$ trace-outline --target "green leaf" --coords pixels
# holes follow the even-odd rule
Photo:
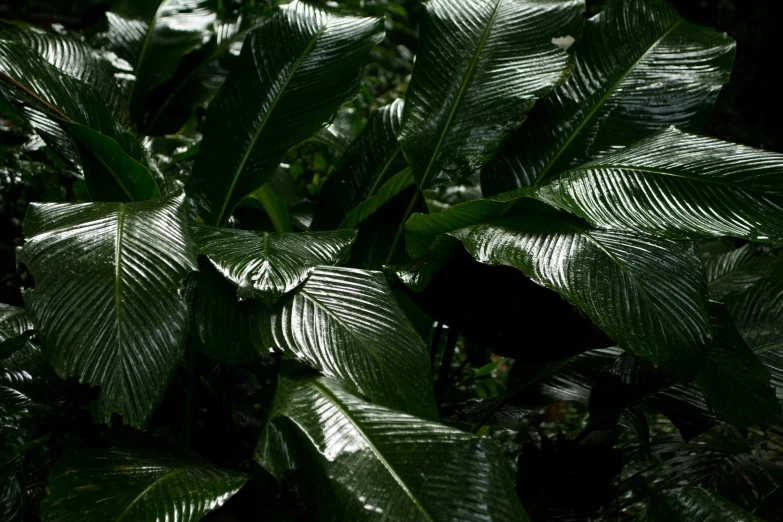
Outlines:
[[[411,82],[407,91],[401,130],[399,136],[403,150],[420,188],[459,182],[484,164],[507,141],[510,131],[519,125],[536,100],[567,79],[573,59],[553,42],[553,38],[570,35],[578,38],[583,18],[584,3],[580,0],[557,1],[553,0],[520,1],[512,0],[432,0],[426,4],[421,26],[421,38]]]
[[[26,265],[35,280],[35,287],[24,291],[25,303],[35,317],[43,339],[45,354],[62,378],[77,376],[83,382],[103,388],[96,403],[95,418],[100,422],[109,422],[113,411],[122,415],[126,423],[139,427],[144,426],[153,413],[182,355],[187,327],[187,305],[179,293],[184,279],[196,266],[195,250],[187,234],[185,197],[181,193],[166,198],[136,203],[32,204],[28,207],[23,230],[26,239],[17,261]]]
[[[770,373],[755,354],[745,343],[734,326],[731,318],[725,308],[717,303],[712,303],[711,312],[715,342],[709,351],[704,365],[694,381],[698,385],[705,397],[709,406],[715,411],[720,419],[736,426],[769,426],[781,422],[781,407],[770,384]]]
[[[4,469],[0,477],[0,515],[5,522],[24,522],[24,494],[14,471]]]
[[[519,216],[465,228],[449,233],[461,241],[470,254],[484,264],[514,266],[538,283],[558,292],[567,300],[585,311],[592,321],[616,341],[621,347],[649,360],[679,380],[686,381],[696,373],[701,365],[706,345],[711,337],[706,304],[706,286],[700,261],[692,244],[672,241],[619,231],[592,230],[567,216],[523,217]]]
[[[733,40],[724,34],[689,23],[680,17],[666,0],[613,0],[609,8],[587,21],[581,41],[575,45],[576,66],[569,80],[533,110],[528,121],[508,142],[503,150],[482,170],[482,187],[485,197],[533,184],[620,147],[633,143],[654,132],[674,125],[691,132],[697,132],[709,113],[721,88],[729,79],[735,48]]]
[[[256,361],[261,354],[269,351],[272,347],[270,324],[271,320],[269,313],[264,305],[253,300],[237,301],[235,287],[223,278],[219,272],[207,261],[202,258],[199,262],[199,271],[191,274],[187,287],[186,294],[190,310],[189,314],[191,339],[195,349],[208,356],[225,363],[238,364]]]
[[[93,200],[118,202],[143,201],[160,197],[160,192],[158,186],[149,169],[125,153],[117,142],[113,139],[81,124],[73,123],[65,123],[69,133],[90,152],[82,156],[82,164],[94,157],[100,164],[101,168],[85,168],[85,172],[93,172],[92,176],[86,176],[87,187]]]
[[[308,233],[288,233],[284,234],[226,229],[203,226],[195,226],[191,228],[193,237],[199,249],[226,278],[237,287],[237,299],[254,298],[270,307],[284,294],[298,287],[318,266],[330,266],[340,264],[348,259],[350,248],[356,236],[355,230]]]
[[[111,448],[78,453],[69,451],[58,460],[49,479],[49,493],[41,505],[41,518],[46,522],[92,522],[158,520],[176,520],[195,522],[221,505],[238,491],[248,478],[244,473],[220,468],[196,456],[179,451],[172,454],[137,448],[129,449]]]
[[[202,45],[215,18],[214,12],[208,8],[209,2],[205,0],[189,0],[185,2],[178,0],[126,0],[116,3],[106,14],[109,30],[100,37],[107,42],[109,48],[132,65],[135,79],[129,90],[127,103],[130,108],[132,119],[137,120],[143,110],[148,92],[153,87],[165,81],[173,75],[185,54]]]
[[[313,502],[317,520],[375,520],[385,516],[408,521],[529,521],[517,499],[506,471],[505,459],[494,441],[362,401],[339,383],[327,378],[292,379],[281,377],[267,429],[259,444],[258,450],[264,466],[280,480],[290,468],[301,468],[316,480]]]
[[[272,222],[275,229],[278,233],[288,233],[293,232],[293,227],[289,210],[289,206],[283,198],[278,194],[270,183],[265,183],[262,187],[251,193],[248,197],[258,201],[263,207]]]
[[[94,49],[85,43],[71,36],[43,31],[33,25],[4,21],[8,24],[12,24],[10,28],[0,31],[0,38],[19,42],[40,55],[45,60],[65,73],[93,86],[116,115],[122,115],[121,120],[127,118],[127,110],[125,92],[129,86],[129,82],[121,82],[117,78],[132,71],[130,65],[106,52]]]
[[[755,255],[755,246],[749,243],[738,248],[724,244],[722,239],[717,240],[712,240],[715,244],[710,246],[698,245],[705,269],[707,280],[711,287],[719,280],[745,265],[754,259]]]
[[[624,149],[563,173],[535,192],[535,197],[555,206],[577,214],[599,227],[633,230],[675,239],[683,239],[714,236],[731,236],[753,240],[783,239],[783,189],[780,182],[783,171],[783,155],[684,133],[674,128],[669,128]]]
[[[34,374],[43,373],[46,363],[41,350],[29,340],[35,328],[32,315],[26,309],[0,303],[0,367],[10,370],[21,370]]]
[[[316,212],[311,230],[326,230],[336,228],[359,204],[380,192],[380,188],[406,167],[405,159],[399,147],[396,136],[399,130],[403,104],[402,100],[398,99],[391,104],[380,108],[369,121],[363,132],[348,147],[338,163],[321,188]],[[356,224],[345,226],[351,229]]]
[[[284,6],[267,22],[247,36],[235,68],[209,107],[204,138],[187,191],[194,199],[202,219],[209,225],[223,225],[241,198],[262,185],[275,170],[287,150],[310,136],[326,122],[343,101],[358,89],[363,66],[368,61],[370,48],[381,39],[382,19],[341,16],[295,1]]]
[[[649,505],[638,518],[638,522],[762,522],[760,519],[734,505],[714,492],[698,487],[685,487],[662,492],[654,496]]]
[[[275,346],[290,351],[327,375],[345,380],[375,403],[429,419],[438,419],[433,393],[428,350],[396,302],[382,273],[355,269],[321,267],[314,271],[303,285],[281,301],[272,316],[273,341]]]
[[[373,215],[383,206],[414,183],[413,176],[410,168],[406,168],[392,177],[379,188],[376,193],[364,200],[349,213],[345,217],[339,225],[340,229],[355,228]]]

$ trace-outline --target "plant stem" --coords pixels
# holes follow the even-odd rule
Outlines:
[[[467,355],[465,361],[463,361],[457,369],[452,372],[449,376],[449,380],[451,380],[458,376],[465,368],[469,364],[470,360],[473,356],[481,347],[474,347]]]
[[[4,82],[20,90],[48,111],[52,113],[57,117],[68,122],[73,122],[73,120],[30,90],[25,86],[10,76],[5,73],[0,72],[0,81]]]
[[[437,354],[439,347],[441,337],[443,328],[443,321],[436,322],[435,331],[433,335],[432,344],[430,354],[431,367],[433,367]]]
[[[191,447],[192,426],[194,418],[194,408],[195,388],[197,384],[196,373],[196,360],[194,348],[188,346],[186,353],[187,377],[185,407],[183,426],[182,441],[183,445],[187,448]]]
[[[387,265],[391,262],[391,260],[404,231],[406,221],[408,220],[418,199],[420,192],[417,190],[412,197],[408,206],[405,211],[392,243],[391,247],[385,260],[384,264]]]
[[[486,422],[498,411],[506,404],[507,397],[503,397],[486,413],[476,425],[472,428],[471,433],[477,433]]]
[[[457,329],[452,327],[449,331],[445,346],[438,377],[435,386],[435,396],[437,407],[441,407],[447,386],[449,381],[449,375],[451,371],[451,364],[453,360],[454,353],[459,333]]]

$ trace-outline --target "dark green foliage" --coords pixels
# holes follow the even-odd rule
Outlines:
[[[638,521],[780,521],[783,492],[783,154],[698,134],[731,74],[736,44],[727,34],[692,23],[686,0],[614,0],[607,5],[575,0],[350,0],[344,2],[249,0],[90,0],[55,9],[37,0],[26,6],[0,7],[0,143],[0,285],[0,509],[3,522],[163,520]]]

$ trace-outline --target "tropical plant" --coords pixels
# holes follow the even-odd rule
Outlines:
[[[688,22],[663,0],[618,0],[589,19],[582,0],[441,0],[313,5],[199,0],[122,0],[112,3],[102,22],[79,33],[6,20],[0,32],[0,105],[3,211],[10,227],[22,226],[15,252],[23,303],[0,304],[0,512],[4,521],[320,520],[489,521],[557,520],[726,521],[783,520],[783,166],[783,155],[696,134],[729,78],[736,45],[724,34]]]

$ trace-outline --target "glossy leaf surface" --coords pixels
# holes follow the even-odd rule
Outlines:
[[[498,150],[537,100],[566,79],[573,62],[567,53],[552,42],[553,38],[580,35],[584,6],[580,0],[557,1],[553,0],[520,1],[516,0],[434,0],[427,3],[421,26],[421,39],[410,86],[407,91],[400,138],[403,150],[420,188],[457,182],[467,177]]]
[[[639,517],[639,522],[690,522],[694,521],[707,522],[762,522],[760,519],[734,505],[714,492],[698,487],[684,487],[662,492],[653,497],[650,504]]]
[[[783,239],[783,155],[684,133],[674,128],[670,128],[616,153],[567,171],[536,191],[536,197],[557,207],[571,211],[599,227],[632,230],[678,239],[712,236],[732,236],[754,240]]]
[[[317,210],[313,221],[312,230],[324,230],[336,228],[361,202],[376,194],[383,185],[406,167],[406,162],[397,142],[397,134],[399,130],[403,104],[402,100],[397,99],[392,104],[382,107],[371,117],[364,130],[348,147],[320,190]],[[348,228],[355,226],[349,223]]]
[[[654,132],[674,125],[691,132],[697,131],[709,113],[722,85],[728,81],[734,57],[734,42],[726,35],[686,22],[666,0],[614,0],[609,8],[587,21],[581,41],[575,44],[576,66],[569,80],[543,101],[531,112],[529,120],[508,142],[506,146],[482,172],[482,188],[485,195],[492,195],[529,185],[641,139]]]
[[[381,38],[382,24],[380,19],[341,16],[295,1],[284,6],[265,24],[252,32],[245,41],[235,69],[210,105],[204,139],[188,187],[188,193],[194,198],[201,217],[208,225],[222,225],[242,198],[262,185],[278,166],[286,150],[310,136],[326,122],[345,99],[358,89],[362,69],[369,57],[369,49]]]
[[[692,245],[618,231],[591,230],[568,217],[514,217],[465,228],[449,233],[461,241],[471,255],[483,264],[515,266],[535,281],[558,292],[567,300],[584,310],[591,319],[623,348],[649,360],[678,379],[688,380],[700,367],[710,334],[710,327],[706,307],[706,286],[703,280],[701,264]]]
[[[25,243],[17,259],[25,264],[35,279],[35,287],[24,292],[25,303],[34,315],[44,341],[44,349],[48,359],[62,378],[77,376],[83,382],[102,387],[95,409],[95,418],[100,422],[108,422],[113,411],[122,415],[126,423],[142,427],[153,413],[182,354],[187,327],[187,306],[179,292],[188,273],[196,268],[195,252],[186,231],[184,195],[180,194],[162,199],[137,203],[30,204],[24,224]]]
[[[320,520],[374,520],[386,516],[411,521],[529,521],[519,503],[505,469],[506,465],[499,447],[492,441],[363,401],[335,380],[324,378],[293,380],[281,377],[269,424],[258,448],[264,466],[279,479],[290,467],[302,467],[317,477],[316,518]],[[298,439],[305,451],[291,459]]]
[[[237,299],[254,298],[270,307],[284,294],[292,290],[303,282],[316,267],[337,265],[347,260],[356,232],[351,230],[311,233],[288,233],[284,234],[225,229],[195,225],[192,229],[193,238],[199,249],[226,278],[237,286]]]
[[[43,502],[41,513],[44,522],[97,522],[143,520],[178,520],[195,522],[224,503],[247,481],[247,476],[240,472],[220,468],[198,457],[184,453],[170,454],[138,448],[130,449],[111,448],[80,453],[67,453],[58,460],[49,479],[50,493]]]
[[[397,304],[382,273],[355,269],[322,267],[315,270],[305,282],[292,295],[285,297],[274,311],[272,319],[274,345],[290,351],[327,375],[345,380],[375,403],[429,419],[438,419],[431,385],[430,366],[426,347]]]

